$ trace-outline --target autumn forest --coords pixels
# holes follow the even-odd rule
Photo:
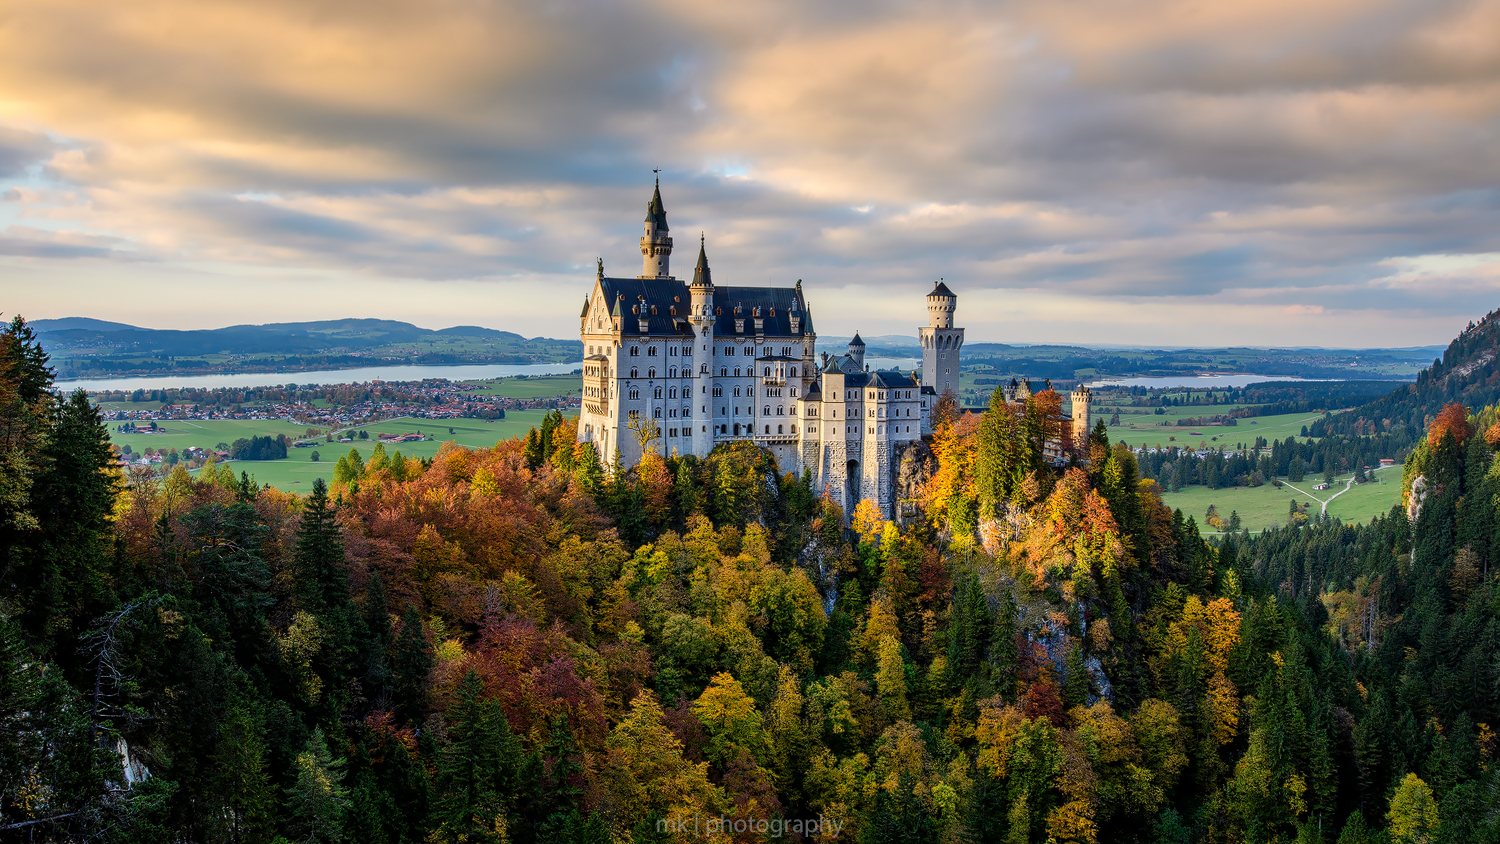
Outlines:
[[[891,522],[867,499],[849,512],[749,442],[718,447],[707,459],[651,457],[619,473],[556,412],[527,437],[476,450],[447,445],[431,459],[352,455],[333,484],[301,496],[261,487],[226,464],[156,476],[121,471],[98,413],[84,394],[56,394],[46,353],[20,318],[0,335],[0,840],[139,842],[669,842],[682,841],[1386,843],[1500,841],[1500,586],[1488,571],[1500,557],[1500,412],[1450,403],[1405,452],[1404,503],[1366,526],[1313,517],[1306,524],[1204,540],[1193,515],[1170,510],[1130,449],[1111,442],[1103,422],[1058,465],[1044,456],[1061,400],[1051,391],[977,414],[940,402],[922,485]]]

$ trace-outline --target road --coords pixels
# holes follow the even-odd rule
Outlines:
[[[1321,499],[1309,492],[1300,489],[1294,486],[1288,481],[1283,481],[1284,485],[1307,496],[1313,500],[1321,502],[1321,514],[1326,515],[1327,506],[1335,499],[1351,488],[1355,478],[1352,477],[1346,481],[1346,487],[1325,499]],[[1372,475],[1376,472],[1391,468],[1397,468],[1394,466],[1384,466],[1371,470],[1370,474]]]

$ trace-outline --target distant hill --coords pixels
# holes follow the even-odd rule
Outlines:
[[[31,327],[38,332],[72,330],[76,329],[102,331],[137,330],[135,326],[114,322],[85,317],[68,317],[55,319],[41,319],[30,322]]]
[[[1489,313],[1477,323],[1471,323],[1429,367],[1419,373],[1415,383],[1403,386],[1384,396],[1349,412],[1318,421],[1310,430],[1311,435],[1373,433],[1404,425],[1411,432],[1422,432],[1446,403],[1459,402],[1474,411],[1500,402],[1500,309]]]
[[[580,341],[525,337],[514,333],[474,326],[458,326],[434,331],[395,320],[349,319],[239,326],[199,330],[152,329],[82,317],[36,320],[32,325],[57,368],[59,378],[95,376],[175,373],[186,374],[350,368],[374,363],[449,364],[476,363],[505,364],[554,363],[581,360],[582,347]]]

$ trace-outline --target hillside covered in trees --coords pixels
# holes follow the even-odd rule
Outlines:
[[[1477,323],[1471,323],[1449,345],[1442,356],[1419,374],[1415,383],[1400,388],[1351,412],[1330,417],[1315,423],[1309,433],[1316,437],[1332,434],[1368,435],[1394,431],[1399,428],[1420,434],[1448,403],[1458,403],[1472,410],[1500,403],[1500,311],[1492,311]]]
[[[609,474],[560,414],[527,437],[478,451],[448,446],[431,460],[372,460],[304,498],[256,486],[249,476],[122,478],[97,413],[82,395],[55,396],[45,354],[19,319],[0,340],[0,838],[31,841],[398,842],[852,841],[871,842],[1274,842],[1495,841],[1500,828],[1500,770],[1494,766],[1500,593],[1489,573],[1496,532],[1495,412],[1444,411],[1407,463],[1411,507],[1357,528],[1321,521],[1209,546],[1102,426],[1057,470],[1041,456],[1060,397],[1042,392],[1017,411],[1000,402],[980,417],[941,406],[917,519],[898,526],[866,502],[849,514],[749,443],[719,448],[705,460],[649,458],[633,471]]]

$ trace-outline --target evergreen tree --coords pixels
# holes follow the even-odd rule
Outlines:
[[[287,790],[285,806],[288,814],[288,828],[293,834],[292,840],[304,844],[345,841],[343,824],[350,805],[347,792],[342,784],[344,759],[332,759],[321,728],[314,728],[302,752],[294,760],[295,781]]]
[[[428,678],[433,666],[432,650],[423,630],[422,620],[415,607],[409,604],[404,614],[392,657],[392,684],[397,718],[402,723],[414,723],[420,721],[426,705]]]
[[[525,757],[497,701],[482,699],[483,685],[477,673],[470,671],[459,684],[454,701],[445,716],[448,741],[439,759],[435,816],[440,840],[457,842],[510,840],[509,829],[515,822],[522,785],[530,771]]]
[[[220,810],[212,815],[212,820],[217,822],[211,834],[211,840],[240,844],[269,841],[274,831],[274,802],[267,764],[263,720],[258,707],[241,696],[232,705],[222,726],[213,759],[215,774],[214,792],[222,802]]]

